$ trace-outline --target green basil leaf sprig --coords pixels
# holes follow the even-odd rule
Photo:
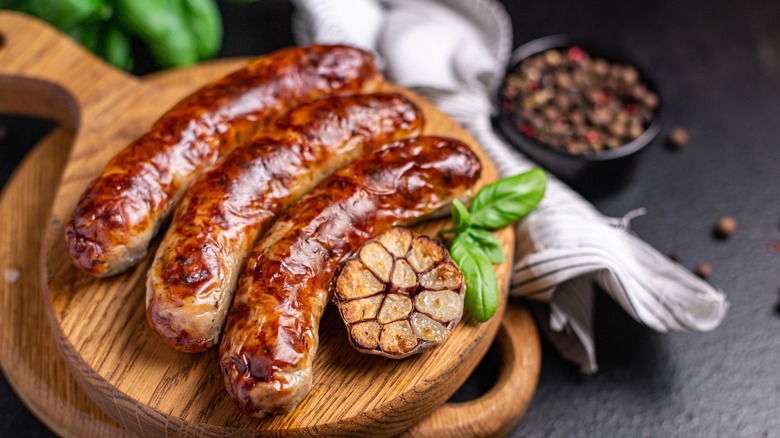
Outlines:
[[[452,219],[454,224],[457,229],[468,228],[471,224],[471,219],[470,214],[466,206],[458,199],[454,199],[452,207]]]
[[[543,170],[537,168],[527,172],[499,180],[484,187],[474,198],[470,209],[472,225],[493,230],[501,228],[517,221],[526,215],[538,205],[544,195],[546,187],[546,176]]]
[[[499,264],[505,262],[505,256],[500,241],[488,230],[477,228],[469,228],[457,236],[467,240],[471,245],[481,247],[492,264]]]
[[[465,298],[465,305],[476,319],[481,322],[487,321],[495,312],[498,306],[497,281],[493,268],[493,264],[485,253],[480,247],[476,246],[464,235],[459,235],[453,240],[450,250],[451,256],[458,265],[463,273],[467,286],[467,290]]]
[[[102,45],[98,53],[106,60],[113,65],[128,71],[132,68],[133,58],[131,53],[132,49],[132,42],[130,36],[117,25],[113,22],[108,22],[105,27],[103,34],[103,38]]]
[[[455,227],[443,232],[456,232],[450,248],[451,256],[463,273],[466,284],[465,306],[479,322],[485,322],[494,314],[498,306],[498,287],[493,265],[504,262],[505,258],[500,242],[489,230],[500,229],[517,221],[533,210],[541,201],[545,193],[547,182],[546,174],[540,169],[535,169],[515,176],[502,179],[486,186],[476,194],[469,209],[457,199],[453,201],[452,216]]]
[[[0,9],[11,9],[30,14],[50,23],[69,35],[88,49],[119,68],[129,70],[133,64],[132,49],[136,41],[144,43],[159,66],[166,67],[181,67],[215,56],[219,51],[223,37],[223,26],[220,10],[215,0],[0,0]]]
[[[223,35],[223,27],[220,12],[216,3],[212,0],[184,0],[182,3],[182,15],[189,30],[195,41],[199,59],[208,59],[214,57],[218,52],[221,46]]]
[[[104,0],[60,0],[56,1],[46,0],[27,0],[25,3],[26,11],[34,15],[45,19],[57,28],[64,30],[69,30],[81,23],[100,13],[105,6]]]

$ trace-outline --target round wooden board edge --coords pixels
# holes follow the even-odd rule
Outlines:
[[[89,400],[72,376],[58,352],[46,319],[37,273],[39,256],[38,245],[12,247],[13,239],[0,241],[0,265],[8,269],[18,269],[20,273],[17,281],[0,283],[0,299],[5,304],[2,309],[2,341],[0,345],[0,366],[10,386],[32,413],[59,436],[74,437],[99,436],[108,434],[119,437],[130,436]],[[4,212],[11,210],[21,211],[27,228],[44,224],[48,215],[48,203],[36,203],[33,210],[19,208],[23,201],[15,191],[32,186],[30,179],[43,183],[42,190],[32,190],[35,199],[41,200],[40,194],[49,188],[43,199],[50,201],[62,166],[52,165],[47,169],[42,165],[44,158],[62,153],[56,149],[68,149],[73,139],[73,132],[64,128],[56,128],[29,151],[8,180],[0,197],[0,207]],[[10,236],[13,230],[18,231],[23,227],[9,219],[0,226],[0,234]],[[44,318],[43,323],[36,319],[29,328],[24,325],[32,316]],[[23,270],[28,262],[33,262],[31,270]],[[38,332],[38,336],[30,335],[30,328]],[[38,234],[29,240],[41,241]],[[23,312],[23,316],[16,312],[17,307]]]

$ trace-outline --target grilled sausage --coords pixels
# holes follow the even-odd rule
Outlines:
[[[198,177],[186,193],[160,246],[148,275],[147,288],[147,320],[167,344],[183,351],[200,352],[216,344],[231,304],[240,269],[255,240],[279,212],[338,168],[373,145],[418,135],[423,125],[423,115],[411,101],[397,94],[368,94],[324,98],[298,107],[279,119],[259,136],[232,151],[217,166]]]
[[[116,274],[128,269],[144,257],[151,239],[195,176],[215,163],[217,159],[248,139],[259,129],[289,109],[303,102],[330,94],[371,91],[380,80],[371,54],[345,46],[312,46],[282,50],[253,61],[247,67],[208,85],[181,101],[159,119],[148,132],[121,151],[110,161],[100,175],[90,183],[81,197],[65,233],[66,246],[76,267],[89,274],[100,277]]]
[[[437,137],[419,137],[395,142],[357,159],[334,174],[288,209],[255,246],[243,268],[220,348],[220,362],[227,390],[238,406],[251,416],[257,417],[294,408],[308,393],[312,380],[312,362],[318,346],[318,324],[329,297],[329,284],[337,267],[368,239],[397,224],[410,222],[445,206],[454,198],[465,195],[478,179],[481,167],[478,159],[467,146],[456,140]]]

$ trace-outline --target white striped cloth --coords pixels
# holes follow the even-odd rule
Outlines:
[[[513,268],[511,293],[544,303],[534,306],[543,330],[562,355],[580,366],[582,373],[594,373],[597,369],[593,332],[593,302],[594,284],[598,284],[634,319],[658,331],[708,331],[717,327],[725,315],[728,305],[724,295],[664,256],[627,230],[628,219],[617,220],[604,217],[590,204],[560,181],[550,177],[547,195],[536,210],[517,224],[517,250]],[[298,9],[292,29],[299,43],[345,43],[371,50],[377,54],[389,78],[398,84],[415,90],[426,97],[467,128],[490,156],[504,177],[535,166],[495,135],[490,124],[491,100],[511,51],[512,40],[510,19],[501,5],[492,0],[292,0]]]

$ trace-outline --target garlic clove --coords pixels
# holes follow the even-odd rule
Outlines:
[[[417,338],[423,340],[437,343],[443,341],[449,333],[449,330],[442,324],[421,313],[414,313],[410,320],[412,325],[413,331]]]
[[[346,263],[339,276],[336,283],[336,295],[342,299],[352,299],[361,298],[381,292],[384,288],[384,284],[377,279],[359,260],[351,260]]]
[[[409,250],[412,240],[412,233],[410,230],[401,228],[394,228],[382,234],[379,238],[379,242],[396,258],[404,257]]]
[[[392,268],[393,268],[393,258],[382,245],[376,242],[371,242],[363,247],[360,252],[360,261],[377,276],[378,279],[385,283],[389,281]]]
[[[415,308],[418,312],[422,312],[443,323],[462,317],[463,302],[463,298],[457,293],[450,291],[426,291],[419,294],[415,297]]]
[[[417,284],[417,275],[405,259],[400,259],[396,261],[391,280],[392,285],[396,287],[398,290],[405,291],[411,291]]]
[[[383,328],[380,336],[379,345],[382,351],[389,354],[397,354],[402,355],[410,352],[418,345],[418,341],[412,330],[409,321],[401,320],[385,325]]]
[[[398,294],[388,294],[385,298],[384,302],[377,318],[377,321],[381,324],[387,324],[400,319],[408,317],[413,308],[412,300],[406,296]]]
[[[350,332],[352,341],[360,347],[367,349],[373,349],[377,347],[379,343],[380,329],[380,325],[375,321],[367,321],[352,325]]]
[[[444,289],[455,290],[459,288],[463,280],[461,272],[454,262],[447,263],[442,263],[430,270],[420,275],[420,283],[423,288],[430,290],[442,290]]]
[[[424,236],[418,236],[413,241],[411,251],[407,257],[407,261],[416,272],[421,273],[426,271],[432,267],[434,263],[441,261],[445,255],[445,251],[443,247],[434,240]]]
[[[344,303],[339,307],[342,317],[347,323],[355,323],[361,321],[375,319],[378,313],[384,297],[380,294],[365,298],[352,300]]]

